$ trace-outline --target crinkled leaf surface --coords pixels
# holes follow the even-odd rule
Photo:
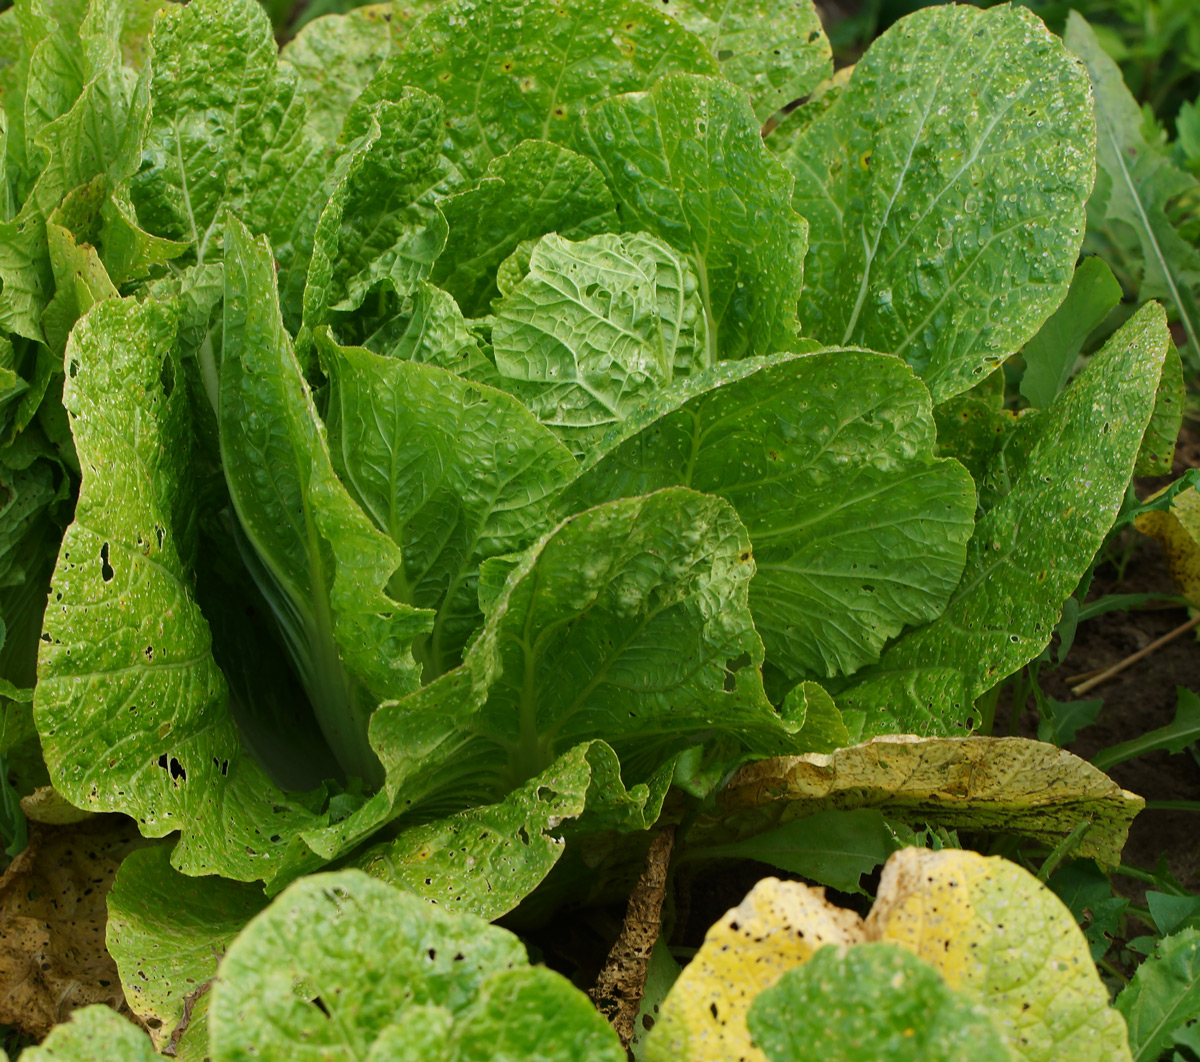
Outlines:
[[[253,239],[241,223],[232,219],[226,232],[225,317],[220,387],[220,447],[226,480],[239,524],[258,562],[252,571],[272,606],[328,742],[347,773],[379,784],[378,766],[366,738],[367,719],[379,699],[406,694],[418,685],[419,676],[410,643],[429,628],[432,615],[386,596],[385,584],[401,563],[400,549],[371,523],[343,486],[331,463],[324,431],[281,319],[269,247]]]
[[[944,731],[972,724],[974,699],[1038,654],[1049,641],[1061,609],[1111,528],[1127,487],[1151,415],[1170,338],[1161,306],[1148,303],[1108,341],[1073,384],[1056,399],[1030,440],[1008,494],[990,508],[975,526],[962,579],[942,617],[901,637],[883,655],[878,664],[859,673],[851,686],[836,694],[839,707],[867,711],[867,733],[902,730],[914,732]]]
[[[1129,984],[1118,995],[1115,1006],[1124,1017],[1128,1026],[1131,1051],[1134,1062],[1156,1059],[1173,1044],[1173,1033],[1200,1017],[1200,930],[1186,929],[1177,934],[1161,939],[1153,952],[1138,968]]]
[[[975,497],[971,478],[956,461],[932,457],[935,431],[927,390],[898,359],[858,351],[834,351],[738,363],[697,379],[663,398],[628,426],[642,428],[596,462],[567,493],[565,510],[677,484],[724,497],[735,506],[752,539],[756,568],[749,599],[771,663],[793,678],[849,674],[878,659],[882,645],[909,625],[936,620],[959,581],[973,524]]]
[[[334,466],[363,510],[403,551],[403,567],[389,586],[395,599],[436,612],[432,630],[414,649],[428,682],[459,663],[463,646],[482,621],[477,602],[477,569],[482,558],[523,550],[554,522],[555,493],[574,478],[578,466],[565,447],[516,400],[504,393],[465,380],[440,368],[335,345],[320,339],[321,360],[330,382],[326,421]]]
[[[601,736],[619,754],[626,783],[643,782],[673,754],[718,732],[761,754],[794,744],[788,720],[781,720],[764,696],[759,668],[763,652],[746,604],[753,564],[746,532],[727,503],[683,488],[601,505],[565,521],[522,556],[496,598],[487,605],[485,624],[459,667],[400,702],[383,705],[372,719],[371,737],[387,769],[388,787],[403,807],[420,807],[426,816],[493,801],[546,768],[565,748]]]
[[[217,964],[232,940],[267,903],[260,887],[212,877],[187,878],[170,866],[170,848],[156,846],[133,853],[122,862],[108,899],[107,947],[117,965],[126,996],[134,1013],[151,1027],[150,1036],[158,1049],[177,1043],[177,1028],[184,1023],[188,1041],[201,1044],[197,1057],[203,1054],[207,1032],[208,988],[217,971]]]
[[[656,819],[671,776],[661,771],[649,783],[626,790],[621,781],[619,761],[607,743],[597,740],[575,746],[542,772],[496,804],[471,809],[404,830],[397,838],[371,848],[353,863],[375,877],[434,901],[444,910],[467,912],[492,921],[514,908],[543,880],[564,853],[564,824],[582,819],[581,829],[602,827],[635,830],[648,829]]]
[[[1095,133],[1086,74],[1035,16],[1023,7],[976,8],[950,5],[921,10],[896,24],[873,43],[830,108],[790,143],[782,159],[796,179],[794,206],[809,222],[811,250],[800,313],[804,333],[829,344],[855,343],[904,357],[927,382],[936,402],[968,388],[1031,337],[1067,292],[1083,235],[1084,206],[1093,185]]]
[[[75,1012],[70,1021],[55,1028],[42,1044],[25,1048],[20,1057],[28,1062],[110,1062],[117,1057],[123,1062],[157,1062],[161,1058],[144,1032],[106,1005],[94,1005]]]
[[[864,939],[863,920],[854,912],[837,907],[824,899],[824,891],[798,882],[761,879],[740,905],[730,910],[707,931],[702,946],[682,972],[662,1006],[660,1016],[646,1043],[646,1062],[726,1062],[730,1059],[766,1062],[767,1056],[752,1043],[746,1017],[757,995],[777,983],[788,970],[804,964],[825,945],[852,945]]]
[[[434,266],[432,279],[451,293],[467,315],[477,317],[488,313],[492,299],[500,293],[495,280],[498,267],[524,241],[553,232],[564,238],[578,240],[618,229],[614,202],[599,170],[589,160],[562,146],[539,140],[527,140],[489,162],[485,177],[474,187],[448,197],[439,203],[450,229],[447,248]]]
[[[427,14],[406,37],[402,49],[385,62],[348,117],[344,136],[358,136],[360,118],[378,99],[393,98],[399,86],[412,85],[441,96],[446,105],[450,157],[468,178],[482,178],[492,157],[508,153],[524,139],[537,139],[569,144],[580,108],[611,95],[645,89],[667,70],[717,73],[717,65],[702,41],[641,0],[583,0],[566,6],[554,0],[447,0]]]
[[[1053,893],[1017,864],[968,851],[907,848],[895,854],[884,869],[876,902],[866,923],[871,938],[895,942],[935,966],[951,988],[988,1009],[1014,1057],[1039,1062],[1129,1062],[1131,1057],[1123,1018],[1111,1007],[1085,939],[1073,916]]]
[[[716,838],[731,829],[741,836],[753,835],[770,824],[791,821],[822,809],[872,807],[914,824],[932,820],[948,828],[1014,832],[1054,847],[1085,820],[1093,825],[1080,841],[1076,855],[1093,858],[1106,867],[1117,866],[1130,823],[1144,802],[1121,788],[1094,767],[1070,753],[1047,744],[1018,738],[915,738],[894,735],[826,754],[812,753],[746,765],[733,778],[722,795],[715,823],[697,825],[694,840],[702,845],[710,829]]]
[[[772,1062],[799,1062],[816,1057],[833,1062],[958,1062],[965,1059],[1007,1062],[1011,1057],[988,1011],[950,989],[934,968],[898,946],[881,943],[866,943],[847,949],[824,947],[804,966],[786,973],[778,984],[761,992],[750,1008],[748,1023],[754,1042]]]
[[[542,422],[553,428],[576,454],[582,457],[609,431],[620,426],[677,376],[684,377],[704,358],[706,325],[695,276],[685,259],[661,241],[641,232],[627,235],[603,234],[575,244],[551,233],[534,246],[525,277],[497,303],[492,338],[496,366],[504,388],[517,396]]]
[[[212,659],[210,631],[194,600],[190,566],[192,511],[187,397],[173,349],[176,328],[171,314],[158,304],[109,299],[99,303],[71,334],[64,398],[84,474],[74,521],[64,537],[54,577],[39,658],[35,708],[42,744],[55,787],[77,805],[95,810],[120,810],[134,816],[147,837],[183,830],[173,860],[183,871],[252,879],[269,873],[271,837],[283,836],[307,823],[310,814],[275,790],[259,767],[245,756],[228,707],[225,681]]]
[[[812,0],[760,0],[731,4],[715,0],[667,0],[664,7],[651,0],[656,9],[666,12],[707,43],[719,63],[722,76],[749,92],[755,114],[762,122],[790,103],[809,95],[817,84],[832,74],[831,48]]]
[[[760,127],[743,92],[719,78],[674,74],[663,77],[648,92],[629,94],[597,103],[585,111],[576,144],[601,168],[616,199],[623,229],[652,233],[689,257],[698,279],[707,322],[708,347],[702,365],[796,348],[796,308],[801,292],[808,231],[806,221],[792,209],[790,175],[761,143]]]

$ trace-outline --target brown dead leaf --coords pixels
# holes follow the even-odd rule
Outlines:
[[[105,948],[106,898],[119,863],[131,851],[146,844],[131,819],[116,815],[101,815],[79,824],[52,826],[30,823],[29,844],[0,878],[0,1022],[39,1039],[79,1007],[102,1002],[129,1016],[116,967]]]
[[[1145,804],[1140,797],[1123,790],[1098,769],[1070,753],[1048,744],[1021,738],[924,738],[890,735],[832,753],[770,759],[743,767],[731,780],[713,817],[698,825],[691,839],[696,843],[725,843],[825,809],[878,808],[893,818],[919,825],[929,820],[956,829],[1002,830],[1055,846],[1085,821],[1091,824],[1074,852],[1110,868],[1117,865],[1132,819]]]

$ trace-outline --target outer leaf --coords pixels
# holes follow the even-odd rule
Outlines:
[[[70,1021],[56,1027],[41,1045],[25,1048],[20,1057],[28,1062],[108,1062],[117,1057],[123,1062],[157,1062],[160,1058],[147,1035],[108,1006],[94,1005],[75,1012]]]
[[[258,560],[252,571],[272,606],[329,744],[347,773],[379,784],[378,764],[366,738],[366,722],[379,699],[402,695],[418,685],[418,670],[411,653],[412,640],[429,629],[432,615],[389,598],[383,588],[402,560],[399,549],[373,526],[342,485],[331,464],[324,431],[280,316],[270,248],[252,239],[245,227],[232,218],[226,231],[225,316],[220,386],[220,446],[226,481],[240,526]]]
[[[207,990],[216,973],[218,962],[230,943],[252,917],[267,905],[261,888],[214,878],[188,879],[170,867],[168,847],[157,846],[133,853],[123,861],[108,900],[107,947],[117,964],[128,1002],[136,1015],[150,1026],[150,1036],[158,1050],[177,1043],[185,1030],[188,1044],[197,1044],[196,1058],[203,1057],[207,1041]]]
[[[985,858],[971,851],[905,849],[895,854],[885,868],[876,902],[866,923],[870,937],[900,944],[937,968],[950,988],[983,1005],[990,1013],[1014,1057],[1030,1060],[1129,1062],[1131,1057],[1122,1016],[1112,1009],[1081,930],[1065,906],[1027,871],[998,857]]]
[[[1177,231],[1165,211],[1169,202],[1179,195],[1197,190],[1197,181],[1148,144],[1143,135],[1143,113],[1126,86],[1117,64],[1104,52],[1093,30],[1082,16],[1073,12],[1068,19],[1064,38],[1068,47],[1085,62],[1096,100],[1098,178],[1094,195],[1088,205],[1090,234],[1134,234],[1140,249],[1140,260],[1131,264],[1131,277],[1140,302],[1159,297],[1168,300],[1178,313],[1194,357],[1200,354],[1200,307],[1195,296],[1200,279],[1200,252]]]
[[[804,967],[787,972],[778,984],[759,994],[749,1011],[748,1024],[755,1043],[772,1062],[798,1062],[812,1058],[841,1062],[950,1062],[966,1059],[1007,1062],[1011,1057],[987,1010],[951,990],[934,968],[897,946],[870,942],[846,950],[824,947]]]
[[[817,9],[810,0],[756,0],[752,3],[727,4],[711,0],[667,0],[665,11],[708,44],[723,77],[749,92],[756,117],[765,122],[771,115],[812,92],[819,83],[833,74],[830,43],[824,32]]]
[[[1021,378],[1020,393],[1036,408],[1047,408],[1067,383],[1083,344],[1094,329],[1098,327],[1121,300],[1121,289],[1108,266],[1099,257],[1088,257],[1077,267],[1065,300],[1022,350],[1026,370]]]
[[[255,1058],[270,1062],[321,1052],[329,1059],[362,1058],[378,1036],[410,1006],[441,1006],[457,1018],[468,1008],[490,974],[526,965],[524,948],[515,936],[472,917],[452,914],[355,871],[311,876],[291,886],[238,936],[222,960],[210,1010],[210,1039],[213,1058],[226,1062]]]
[[[194,600],[187,558],[192,548],[187,398],[172,349],[175,320],[159,304],[109,299],[99,303],[71,334],[64,398],[84,474],[74,520],[64,538],[54,576],[39,657],[35,709],[42,744],[56,789],[79,807],[132,814],[147,837],[184,831],[173,858],[183,871],[250,879],[269,874],[272,845],[310,820],[308,811],[289,802],[244,754],[228,707],[225,683],[212,658],[209,629]]]
[[[371,875],[436,902],[443,910],[462,911],[493,921],[517,906],[548,874],[564,853],[564,825],[583,819],[582,829],[601,827],[635,830],[648,829],[656,819],[671,776],[661,771],[651,785],[638,785],[626,791],[620,776],[620,765],[611,748],[601,740],[578,745],[496,805],[476,808],[406,829],[395,839],[371,848],[354,862]]]
[[[677,484],[725,497],[736,508],[752,539],[757,570],[751,589],[751,605],[771,663],[792,679],[850,673],[877,659],[881,646],[907,626],[939,617],[961,573],[975,508],[974,484],[956,461],[932,459],[934,428],[927,390],[898,359],[853,350],[741,362],[666,395],[625,428],[642,428],[595,463],[566,495],[563,511]]]
[[[1013,738],[918,739],[894,735],[825,755],[816,753],[759,762],[742,768],[726,786],[713,819],[699,823],[692,833],[696,844],[754,835],[778,823],[786,823],[823,809],[872,807],[915,825],[932,820],[947,828],[1011,832],[1055,847],[1083,821],[1093,824],[1080,841],[1076,855],[1093,858],[1107,868],[1117,866],[1131,821],[1143,805],[1142,799],[1124,791],[1094,767],[1070,753],[1039,742]]]
[[[565,148],[538,139],[520,142],[511,152],[492,159],[482,180],[475,187],[446,198],[440,205],[450,227],[449,245],[434,267],[433,280],[449,291],[468,316],[482,317],[499,291],[495,278],[497,269],[522,241],[553,232],[563,237],[577,240],[618,229],[614,203],[599,171],[589,160]]]
[[[1134,472],[1138,476],[1169,475],[1172,471],[1175,448],[1181,430],[1186,392],[1184,382],[1182,361],[1179,351],[1172,342],[1167,351],[1160,380],[1154,412],[1145,434]]]
[[[1064,601],[1074,589],[1116,518],[1152,411],[1163,362],[1170,340],[1162,308],[1149,303],[1115,334],[1068,390],[1058,397],[1029,443],[1007,494],[982,516],[970,541],[963,578],[942,617],[894,642],[877,666],[856,676],[855,684],[837,695],[840,707],[867,711],[867,733],[904,729],[923,733],[970,725],[975,698],[1038,654],[1048,642]]]
[[[649,92],[602,101],[584,112],[578,146],[600,166],[615,196],[625,231],[649,231],[691,258],[707,317],[708,350],[701,364],[795,349],[797,325],[795,308],[801,292],[807,237],[806,221],[791,209],[791,182],[786,171],[761,142],[759,124],[742,93],[721,79],[681,75],[664,76]]]
[[[626,782],[644,781],[674,753],[719,733],[758,753],[793,745],[788,722],[779,719],[764,696],[758,666],[763,654],[745,602],[752,565],[746,533],[727,503],[686,490],[673,489],[597,507],[566,521],[524,554],[487,610],[484,628],[468,650],[462,666],[395,705],[384,705],[372,720],[372,738],[387,768],[389,790],[426,816],[494,800],[550,765],[560,750],[600,736],[619,753]]]
[[[707,930],[702,946],[684,970],[669,993],[646,1047],[646,1062],[724,1062],[734,1058],[750,1062],[766,1062],[767,1057],[753,1042],[745,1020],[757,994],[775,985],[788,970],[804,964],[825,945],[851,945],[865,939],[862,921],[856,913],[839,908],[825,901],[823,889],[814,889],[801,883],[767,878],[760,880],[743,901]]]
[[[554,428],[575,453],[582,456],[609,430],[620,426],[677,376],[685,376],[703,359],[705,326],[695,277],[683,259],[662,242],[644,234],[596,236],[575,245],[551,233],[535,245],[525,278],[497,304],[492,336],[496,366],[505,388],[518,396],[542,422]]]
[[[468,178],[481,179],[492,157],[508,153],[526,138],[569,144],[579,109],[612,95],[646,88],[666,71],[679,69],[716,74],[717,66],[702,43],[673,20],[638,0],[590,0],[564,5],[554,0],[498,0],[481,5],[472,0],[447,0],[428,13],[407,36],[400,52],[385,62],[348,117],[343,136],[360,136],[369,110],[379,99],[392,99],[401,86],[412,85],[440,96],[446,105],[450,157]]]
[[[335,345],[323,338],[320,345],[322,363],[330,380],[327,420],[334,467],[367,514],[403,551],[403,567],[390,586],[395,599],[436,613],[431,633],[415,647],[427,683],[459,663],[463,645],[481,623],[476,586],[478,565],[483,558],[523,550],[554,522],[555,493],[574,478],[578,466],[564,446],[511,396],[467,381],[438,368]]]
[[[982,11],[966,5],[922,9],[898,23],[874,42],[831,107],[792,142],[782,159],[796,179],[794,206],[809,221],[812,251],[800,314],[805,333],[831,345],[853,343],[903,356],[927,382],[936,403],[966,389],[1026,342],[1066,294],[1084,230],[1084,205],[1092,189],[1095,135],[1085,74],[1035,16],[1019,6]]]
[[[1133,979],[1117,996],[1116,1006],[1128,1023],[1130,1046],[1134,1062],[1156,1059],[1173,1044],[1173,1033],[1200,1016],[1200,931],[1188,929],[1159,941],[1153,954],[1138,967]]]

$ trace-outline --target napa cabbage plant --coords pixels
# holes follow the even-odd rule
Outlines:
[[[657,820],[672,782],[699,800],[746,760],[836,747],[882,733],[961,734],[980,722],[975,700],[1039,653],[1115,518],[1147,432],[1180,404],[1157,400],[1170,340],[1161,308],[1140,310],[1049,406],[999,432],[970,410],[998,410],[994,369],[1033,337],[1069,292],[1095,172],[1095,126],[1087,72],[1027,9],[936,7],[898,23],[837,79],[812,5],[761,1],[732,16],[705,2],[452,0],[318,18],[281,52],[253,0],[193,0],[184,7],[113,0],[20,1],[0,18],[4,198],[0,200],[0,350],[3,756],[27,755],[72,804],[133,815],[148,838],[179,834],[170,858],[180,872],[282,887],[336,859],[488,919],[513,909],[583,837],[639,835]]]

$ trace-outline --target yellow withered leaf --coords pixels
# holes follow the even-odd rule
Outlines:
[[[1170,575],[1178,590],[1193,607],[1200,608],[1200,490],[1194,487],[1181,491],[1172,501],[1169,509],[1147,512],[1136,518],[1135,528],[1159,542],[1163,550]]]
[[[894,854],[885,867],[876,902],[867,920],[827,903],[822,890],[770,878],[762,880],[742,903],[714,926],[662,1005],[659,1020],[647,1044],[649,1062],[766,1062],[751,1037],[745,1018],[756,995],[777,982],[787,970],[804,965],[821,946],[883,941],[901,946],[939,971],[950,988],[988,1011],[1015,1062],[1131,1062],[1124,1019],[1110,1005],[1085,939],[1069,910],[1053,893],[1017,864],[967,851],[908,848]],[[848,1006],[855,986],[846,985]]]
[[[760,881],[745,899],[708,930],[703,945],[682,973],[666,999],[647,1046],[646,1062],[766,1062],[766,1056],[752,1044],[746,1018],[750,1005],[760,992],[776,983],[787,970],[804,964],[821,946],[853,944],[864,939],[864,925],[857,913],[837,907],[825,900],[824,889],[768,877]]]
[[[695,826],[691,839],[696,844],[728,843],[821,810],[869,807],[882,809],[890,817],[918,825],[929,820],[954,829],[1001,830],[1055,846],[1084,822],[1091,823],[1074,850],[1076,856],[1092,858],[1105,867],[1116,867],[1132,820],[1145,804],[1141,798],[1122,789],[1093,765],[1052,745],[1023,738],[921,738],[903,735],[883,737],[827,754],[814,753],[765,760],[744,767],[732,778],[715,813]]]

